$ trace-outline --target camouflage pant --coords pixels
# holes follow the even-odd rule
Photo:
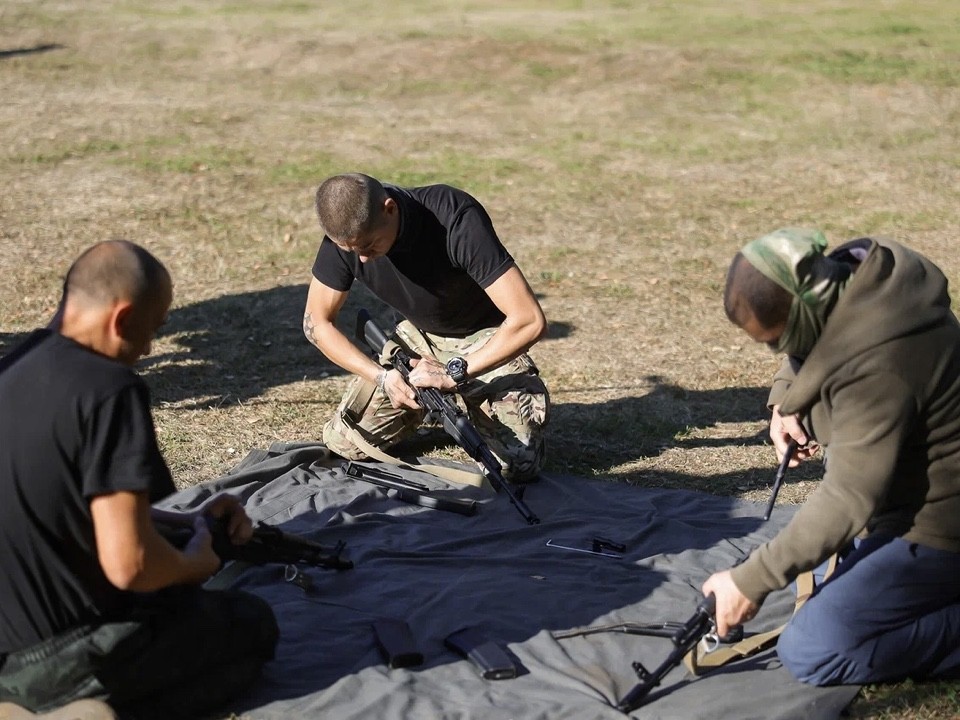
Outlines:
[[[504,477],[520,483],[534,478],[542,468],[545,452],[543,431],[548,421],[549,403],[548,390],[531,358],[524,354],[497,368],[470,380],[458,394],[472,422],[502,465]],[[367,440],[381,451],[412,435],[424,420],[424,410],[394,409],[387,396],[363,378],[355,377],[349,387],[334,417],[323,427],[323,440],[329,449],[344,457],[360,460],[367,456],[350,440],[351,433],[342,420],[345,413],[362,429]],[[496,329],[485,329],[464,338],[450,338],[419,332],[409,321],[401,321],[395,332],[395,338],[417,357],[432,356],[442,363],[455,356],[467,355],[485,345]]]

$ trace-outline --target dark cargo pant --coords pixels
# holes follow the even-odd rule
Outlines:
[[[844,558],[833,575],[824,582],[794,616],[780,637],[777,648],[781,661],[799,681],[814,685],[878,683],[908,679],[960,678],[960,553],[939,550],[896,537],[873,535],[857,543],[856,549]]]
[[[536,366],[526,353],[509,362],[470,380],[459,393],[470,419],[501,464],[504,476],[511,481],[522,482],[534,478],[542,468],[545,454],[544,430],[549,416],[549,394]],[[342,420],[344,413],[348,412],[376,448],[385,450],[414,433],[424,418],[424,411],[393,408],[387,396],[361,377],[356,377],[351,383],[336,413],[323,429],[323,442],[329,449],[346,458],[359,460],[366,457],[350,438],[351,433]],[[395,330],[396,339],[417,357],[432,356],[442,363],[455,356],[467,355],[483,346],[495,332],[495,328],[485,329],[464,338],[450,338],[421,332],[404,319]]]
[[[0,701],[9,701],[39,713],[81,698],[96,698],[108,702],[123,718],[192,718],[217,708],[249,686],[259,674],[263,664],[273,656],[279,633],[272,610],[261,598],[239,591],[208,591],[193,587],[176,587],[143,597],[143,601],[122,621],[80,627],[26,649],[8,654],[0,667]]]

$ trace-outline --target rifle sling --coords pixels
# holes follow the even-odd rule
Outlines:
[[[772,646],[790,621],[787,622],[772,630],[749,636],[738,642],[727,645],[721,645],[711,652],[705,653],[702,649],[702,643],[698,643],[684,658],[684,664],[690,673],[696,676],[732,661],[748,657]],[[797,595],[793,615],[799,610],[812,594],[815,586],[813,572],[808,570],[797,577]],[[835,553],[829,560],[824,580],[831,576],[836,568],[838,557]]]

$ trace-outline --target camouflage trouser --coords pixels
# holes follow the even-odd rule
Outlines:
[[[511,481],[520,482],[532,480],[542,468],[545,453],[543,432],[548,420],[549,408],[548,390],[531,358],[525,354],[489,372],[469,380],[458,394],[472,422],[502,465],[504,476]],[[323,441],[329,449],[346,458],[360,460],[367,456],[349,439],[352,434],[342,419],[345,413],[362,429],[367,440],[382,451],[413,434],[424,419],[424,410],[394,409],[387,396],[363,378],[356,377],[350,385],[335,415],[323,428]],[[455,356],[465,356],[483,346],[496,331],[492,327],[463,338],[449,338],[421,332],[405,319],[397,327],[394,338],[418,357],[432,356],[442,363]]]

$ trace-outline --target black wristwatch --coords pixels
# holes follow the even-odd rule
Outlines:
[[[447,361],[445,368],[447,374],[459,386],[467,380],[467,361],[462,357],[454,357]]]

